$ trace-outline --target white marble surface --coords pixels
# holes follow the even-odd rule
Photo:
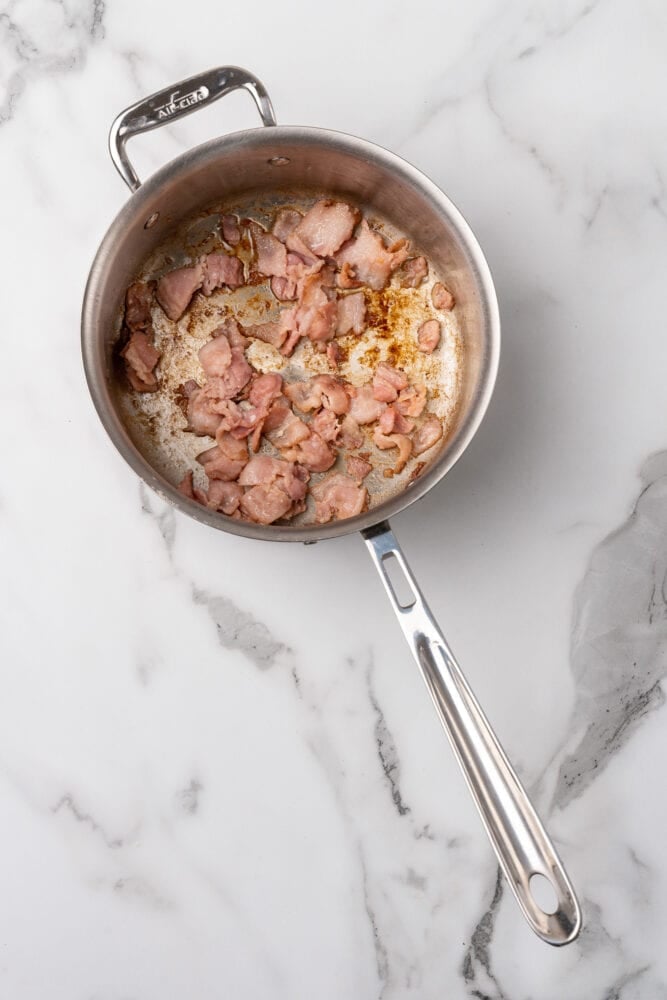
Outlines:
[[[664,829],[667,515],[665,268],[667,145],[664,115],[667,14],[659,1],[534,3],[280,5],[61,0],[8,0],[0,17],[0,136],[3,177],[3,481],[0,490],[4,600],[0,678],[0,996],[9,1000],[314,1000],[469,997],[515,1000],[656,1000],[667,995]],[[396,519],[395,528],[438,617],[509,752],[535,795],[582,898],[586,928],[576,945],[553,951],[532,936],[506,889],[450,752],[359,538],[306,548],[254,543],[212,532],[174,513],[141,487],[105,438],[87,395],[78,348],[79,305],[90,261],[103,232],[127,196],[108,159],[105,134],[116,111],[139,97],[210,65],[247,65],[268,85],[281,122],[324,125],[370,138],[407,157],[443,187],[471,222],[494,270],[505,328],[498,387],[485,423],[458,467],[418,507]],[[142,174],[214,133],[256,124],[245,94],[135,143],[133,154]]]

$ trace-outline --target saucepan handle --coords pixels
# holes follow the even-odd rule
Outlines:
[[[183,117],[238,89],[245,89],[252,95],[264,126],[276,126],[276,120],[272,104],[265,87],[257,77],[240,67],[226,66],[209,70],[168,87],[138,102],[122,111],[113,122],[109,136],[109,150],[116,169],[131,191],[137,190],[140,185],[140,181],[127,155],[126,141],[133,136],[154,129]]]
[[[557,853],[528,797],[458,666],[420,591],[388,523],[384,522],[363,532],[366,543],[382,579],[408,643],[418,664],[473,796],[498,859],[528,923],[541,939],[553,945],[563,945],[575,940],[581,928],[581,912],[574,891]],[[534,894],[540,892],[533,876],[541,876],[547,879],[555,896],[553,905],[540,906]]]

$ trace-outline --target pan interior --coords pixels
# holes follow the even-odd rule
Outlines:
[[[449,280],[431,267],[424,283],[419,288],[401,288],[395,280],[383,291],[365,290],[368,328],[362,335],[351,334],[338,339],[342,357],[337,374],[355,386],[370,381],[378,364],[383,361],[405,370],[412,384],[422,383],[428,391],[427,408],[442,419],[444,438],[429,451],[411,459],[399,474],[394,473],[396,449],[380,450],[374,445],[371,428],[366,427],[361,452],[369,453],[373,469],[365,480],[371,508],[396,495],[426,471],[442,452],[454,423],[461,388],[464,353],[456,312],[438,312],[432,308],[431,289],[436,280]],[[119,409],[132,440],[151,466],[175,487],[188,469],[193,471],[196,484],[205,490],[207,481],[195,457],[213,442],[187,432],[180,388],[189,379],[203,381],[198,352],[226,316],[233,316],[244,326],[277,319],[280,305],[263,280],[232,291],[221,289],[208,298],[198,294],[180,321],[171,322],[157,304],[153,310],[155,341],[161,355],[159,366],[160,389],[155,393],[132,392],[119,365],[115,385]],[[320,197],[331,196],[331,192],[280,191],[258,192],[208,207],[178,225],[150,254],[135,277],[141,280],[153,280],[175,267],[193,263],[202,254],[224,250],[220,234],[220,216],[226,212],[253,219],[270,228],[277,209],[290,206],[304,212]],[[245,355],[258,372],[279,371],[286,382],[300,381],[319,373],[332,373],[327,357],[307,341],[302,341],[291,358],[285,358],[273,346],[251,338]],[[436,317],[443,327],[440,344],[431,356],[418,351],[417,331],[421,322]],[[406,235],[370,206],[359,205],[371,225],[381,231],[389,244]],[[309,495],[308,508],[292,522],[304,525],[314,522],[314,506]],[[252,249],[245,238],[237,251],[248,262]],[[333,470],[345,471],[343,451]],[[411,237],[411,255],[422,252]],[[265,439],[261,450],[276,454]],[[312,485],[327,474],[312,474]],[[120,330],[121,315],[115,322]]]
[[[154,174],[124,206],[105,235],[89,275],[82,317],[82,347],[87,378],[95,406],[114,444],[138,475],[162,496],[205,524],[246,536],[283,541],[312,541],[360,530],[399,511],[424,494],[452,466],[470,441],[488,404],[496,374],[499,345],[499,326],[494,287],[483,255],[464,219],[441,191],[413,167],[387,151],[355,137],[315,128],[287,126],[252,130],[213,140],[183,155]],[[407,235],[414,249],[428,258],[433,278],[440,277],[456,296],[456,311],[446,319],[445,344],[452,345],[451,355],[440,367],[435,405],[446,399],[447,435],[434,455],[426,453],[430,465],[409,482],[409,475],[379,483],[371,509],[353,518],[324,525],[280,524],[266,527],[229,519],[182,497],[173,487],[184,467],[209,441],[182,434],[181,416],[165,419],[162,443],[155,429],[158,414],[147,412],[149,401],[130,400],[119,378],[116,347],[126,288],[139,274],[157,274],[212,246],[214,218],[222,207],[243,211],[261,221],[273,212],[277,204],[296,201],[301,208],[323,194],[356,203],[389,236]],[[191,350],[182,354],[195,360],[197,340],[210,334],[219,321],[220,310],[234,304],[224,292],[207,303],[215,312],[205,316],[206,303],[195,304],[178,325],[177,338],[192,338]],[[416,320],[426,307],[426,302],[379,307],[385,318],[401,318],[413,341]],[[169,379],[171,386],[188,368],[185,359]],[[171,333],[156,314],[159,338]],[[270,314],[258,300],[253,304],[264,319]],[[302,363],[308,374],[315,363],[302,354]],[[393,322],[393,337],[400,338],[401,323]],[[163,404],[169,413],[175,413],[167,394]],[[290,368],[286,377],[296,377],[298,370]],[[378,456],[388,464],[391,453]],[[384,347],[391,348],[391,339],[385,336]],[[394,361],[405,366],[399,352]],[[257,291],[244,293],[250,300]]]

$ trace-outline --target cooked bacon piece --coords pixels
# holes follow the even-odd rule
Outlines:
[[[152,321],[151,308],[153,303],[154,283],[135,282],[128,287],[126,294],[124,321],[131,333],[140,332],[146,332],[152,329]]]
[[[366,306],[363,292],[359,291],[339,298],[337,305],[337,316],[336,335],[344,335],[351,332],[357,334],[362,333],[365,326]]]
[[[306,470],[282,459],[276,459],[266,455],[256,455],[249,461],[239,478],[240,485],[250,487],[241,499],[241,509],[247,518],[258,523],[269,524],[282,517],[301,509],[306,493],[309,476]]]
[[[245,465],[249,459],[248,448],[246,442],[235,437],[230,433],[219,428],[215,435],[217,446],[220,450],[230,461],[241,462]]]
[[[315,500],[315,515],[317,523],[325,523],[334,518],[341,519],[355,516],[363,511],[367,498],[367,490],[353,479],[340,473],[334,473],[314,486],[311,491]]]
[[[301,260],[306,266],[313,266],[321,263],[321,259],[316,255],[310,249],[295,231],[292,231],[287,238],[286,245],[290,252]]]
[[[385,403],[376,399],[372,385],[366,384],[354,389],[352,393],[350,409],[350,416],[359,424],[363,425],[371,423],[380,417],[385,408]]]
[[[428,264],[424,256],[407,259],[400,269],[397,274],[398,282],[399,286],[405,288],[416,288],[421,284],[428,275]]]
[[[197,461],[202,465],[209,480],[218,479],[229,481],[236,480],[246,464],[247,460],[231,458],[217,445],[203,452],[197,456]],[[242,442],[234,442],[238,444]]]
[[[187,309],[194,294],[202,285],[204,278],[204,267],[200,262],[193,266],[180,268],[170,271],[157,281],[156,296],[158,301],[168,318],[173,321],[178,321]]]
[[[198,386],[189,393],[186,413],[188,424],[188,429],[200,436],[214,436],[221,422],[221,415],[213,412],[209,404],[209,399],[202,388]]]
[[[245,328],[248,336],[262,341],[269,344],[277,349],[282,347],[288,334],[288,330],[283,325],[281,321],[271,321],[255,325]]]
[[[370,229],[366,220],[362,219],[358,235],[343,246],[335,256],[338,266],[349,264],[354,270],[354,277],[377,291],[385,287],[393,270],[402,264],[408,256],[407,241],[403,240],[396,244],[391,249],[387,248],[381,235]]]
[[[241,241],[241,231],[237,215],[227,214],[222,216],[221,221],[221,229],[223,238],[226,243],[231,246],[235,246]]]
[[[278,477],[288,475],[290,462],[267,455],[261,454],[251,458],[239,478],[239,483],[243,486],[251,486],[271,483]]]
[[[344,203],[326,199],[316,202],[287,238],[287,247],[300,254],[303,244],[315,255],[322,258],[333,256],[343,243],[350,238],[359,216],[359,211]]]
[[[213,332],[213,339],[200,349],[199,356],[202,361],[202,354],[206,363],[215,368],[219,375],[205,369],[209,379],[203,390],[210,399],[233,399],[250,380],[253,370],[246,359],[244,351],[246,339],[240,332],[236,321],[228,319]],[[231,346],[229,363],[225,366],[226,351],[220,337],[227,339]]]
[[[444,284],[438,282],[432,287],[431,297],[433,305],[436,309],[450,311],[455,306],[455,297]]]
[[[187,498],[198,501],[199,503],[206,504],[206,493],[194,487],[193,482],[193,474],[192,470],[188,470],[184,475],[182,480],[177,486],[178,491]]]
[[[411,439],[405,435],[400,433],[384,435],[378,427],[374,430],[373,439],[377,447],[383,450],[395,447],[398,449],[398,459],[393,472],[400,473],[405,466],[410,455],[413,447]]]
[[[383,402],[392,402],[396,400],[400,391],[404,390],[408,385],[408,379],[404,372],[400,371],[383,362],[377,368],[373,381],[373,394],[376,399]]]
[[[439,321],[435,319],[429,319],[422,323],[418,330],[418,346],[420,351],[424,353],[431,354],[435,350],[439,343],[441,334],[441,329]]]
[[[386,435],[394,433],[407,434],[411,432],[414,428],[414,422],[406,419],[394,405],[389,405],[380,418],[378,422],[378,427],[381,432]]]
[[[240,502],[240,509],[247,519],[253,522],[261,524],[270,524],[286,516],[293,506],[293,502],[287,493],[278,484],[258,484],[245,492]]]
[[[204,257],[201,262],[204,270],[202,286],[202,291],[205,296],[210,296],[215,289],[224,286],[235,289],[244,283],[243,264],[240,258],[223,253],[213,253]]]
[[[278,210],[272,228],[272,234],[283,243],[285,243],[289,235],[299,224],[304,216],[297,210],[284,207]]]
[[[413,454],[419,455],[431,448],[436,443],[442,438],[443,434],[442,422],[435,416],[429,416],[416,432],[413,439]]]
[[[342,360],[343,356],[341,349],[336,340],[328,342],[326,349],[327,357],[331,366],[337,369],[341,360]]]
[[[232,353],[228,338],[225,333],[221,333],[206,343],[198,352],[199,360],[207,377],[218,377],[223,375],[231,365]]]
[[[282,391],[283,380],[281,375],[274,372],[260,375],[254,379],[249,392],[249,400],[252,405],[257,407],[268,406],[272,401],[280,396]]]
[[[290,448],[309,437],[310,432],[308,426],[298,417],[294,414],[287,402],[279,399],[272,404],[264,423],[264,434],[273,445],[279,449]]]
[[[320,276],[316,273],[308,276],[303,282],[296,314],[296,325],[301,336],[308,336],[312,342],[324,342],[331,339],[334,335],[337,312],[336,301],[330,301],[321,284]]]
[[[342,447],[348,450],[355,450],[361,447],[364,441],[364,436],[359,427],[359,425],[350,413],[343,418],[340,429],[340,443]]]
[[[343,263],[337,276],[337,286],[343,289],[359,288],[361,282],[356,279],[354,269],[350,263],[346,261]]]
[[[203,495],[207,506],[223,513],[229,516],[233,515],[238,509],[244,492],[241,486],[237,483],[231,481],[227,482],[220,480],[213,480],[209,485],[207,493]]]
[[[420,416],[425,406],[427,393],[424,385],[418,383],[409,386],[401,391],[396,402],[396,407],[404,416],[416,417]]]
[[[267,232],[257,222],[250,222],[249,226],[256,258],[255,265],[258,272],[263,275],[286,277],[287,273],[287,252],[283,243],[272,234]]]
[[[372,471],[373,466],[368,462],[358,456],[350,455],[345,458],[347,474],[358,483],[361,483],[366,476]]]
[[[296,346],[301,339],[301,333],[297,330],[292,330],[288,335],[286,340],[280,350],[280,353],[287,357],[291,356]]]
[[[350,401],[344,383],[330,375],[324,374],[315,376],[304,382],[295,382],[286,386],[285,393],[289,400],[299,409],[303,412],[309,412],[323,406],[340,416],[350,409]]]
[[[297,283],[293,278],[285,276],[272,276],[270,284],[271,290],[275,297],[282,301],[291,301],[295,299],[297,295]]]
[[[339,427],[336,415],[332,410],[324,408],[316,413],[311,422],[310,427],[314,431],[326,442],[334,442],[338,436],[339,432]]]
[[[129,381],[133,389],[140,392],[155,392],[159,386],[154,370],[161,356],[144,332],[133,332],[129,340],[120,353],[125,360],[126,372]]]
[[[286,458],[303,466],[311,472],[323,472],[329,469],[336,462],[336,454],[316,431],[310,431],[309,436],[299,442],[295,447],[284,452]]]

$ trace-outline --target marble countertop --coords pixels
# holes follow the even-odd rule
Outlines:
[[[664,121],[666,14],[656,0],[436,4],[338,4],[334,12],[301,4],[222,5],[203,0],[179,7],[107,0],[8,0],[0,19],[4,336],[4,475],[0,495],[5,593],[0,674],[1,885],[0,996],[18,1000],[294,1000],[484,998],[491,1000],[656,1000],[667,995],[663,772],[667,613],[667,454],[664,248],[667,231],[667,142]],[[577,943],[556,951],[532,936],[503,881],[460,774],[359,536],[309,547],[261,544],[213,532],[171,509],[141,486],[109,444],[86,392],[78,346],[80,302],[92,255],[127,193],[109,161],[105,137],[118,110],[172,81],[224,62],[245,66],[266,82],[281,123],[320,125],[366,137],[404,156],[436,181],[462,210],[482,243],[495,277],[505,336],[498,383],[485,423],[458,466],[419,505],[396,518],[394,527],[428,598],[506,749],[533,794],[581,897],[586,925]],[[174,126],[135,141],[132,154],[142,175],[211,135],[256,125],[252,103],[240,93]]]

